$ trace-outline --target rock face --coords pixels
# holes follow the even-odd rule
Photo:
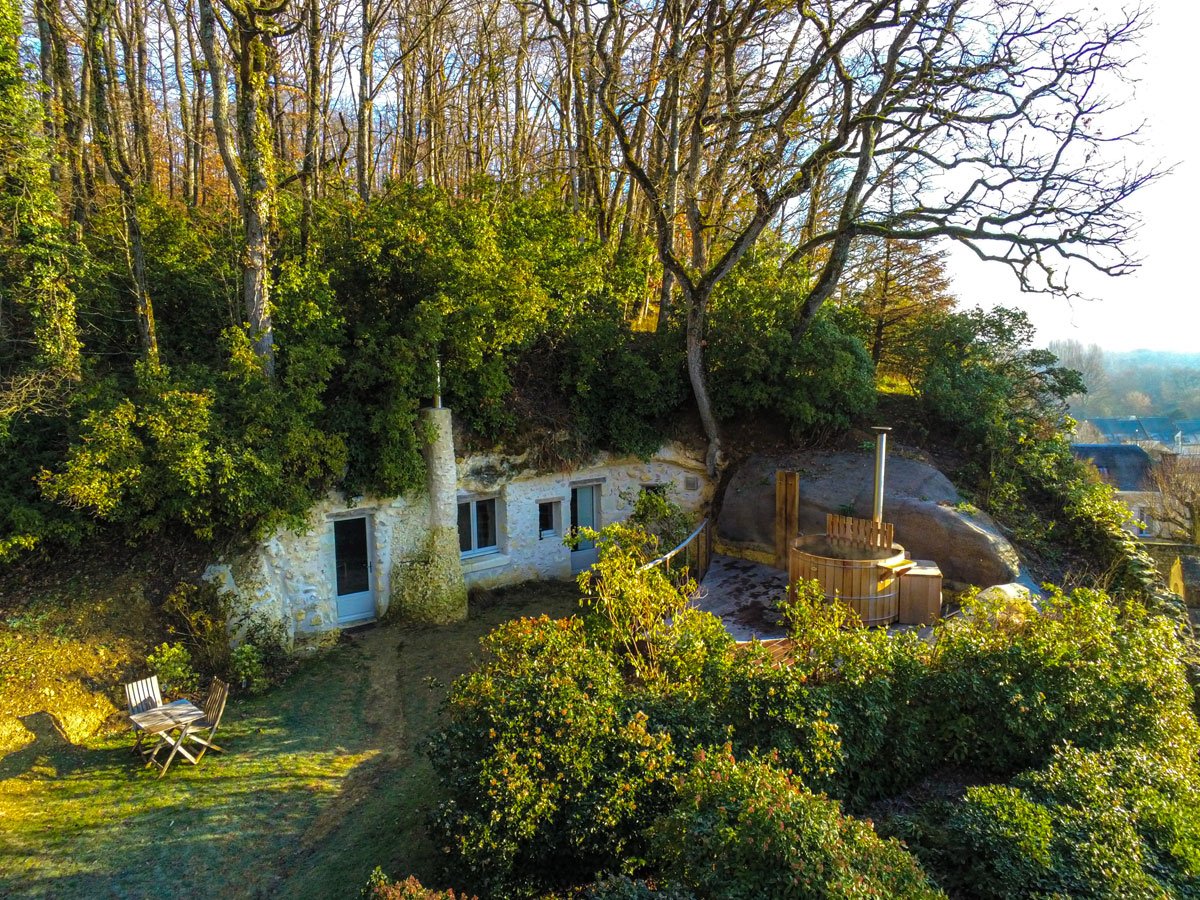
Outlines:
[[[894,525],[896,538],[910,558],[936,560],[947,580],[978,585],[992,585],[1016,580],[1020,572],[1017,553],[986,514],[965,506],[951,482],[936,468],[920,461],[889,454],[885,474],[884,520]],[[717,525],[718,537],[727,547],[756,554],[774,552],[775,473],[781,469],[800,472],[800,528],[802,533],[823,533],[828,512],[869,518],[873,508],[874,452],[840,452],[816,451],[785,455],[756,455],[747,459],[730,479]]]

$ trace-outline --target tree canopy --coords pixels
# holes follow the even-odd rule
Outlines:
[[[1068,263],[1127,272],[1128,197],[1156,175],[1115,161],[1110,117],[1142,20],[1050,13],[1024,0],[844,0],[783,6],[763,0],[593,4],[496,0],[6,0],[0,76],[3,166],[3,412],[12,487],[0,509],[13,536],[44,528],[68,509],[116,512],[144,479],[146,499],[173,483],[186,496],[207,496],[197,530],[278,520],[332,485],[396,492],[420,481],[414,413],[443,361],[449,392],[474,440],[491,443],[537,427],[547,462],[600,447],[647,453],[693,400],[717,471],[723,420],[739,411],[771,411],[793,430],[839,428],[871,405],[870,360],[887,360],[912,306],[948,306],[936,242],[958,242],[1014,271],[1028,289],[1065,292]],[[874,337],[842,307],[854,301],[875,320]],[[148,523],[144,498],[127,513]]]

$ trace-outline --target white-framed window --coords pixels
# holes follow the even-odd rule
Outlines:
[[[461,556],[465,558],[499,552],[500,527],[499,518],[499,499],[494,497],[460,499],[458,506],[458,530]]]
[[[539,539],[552,539],[562,535],[562,523],[561,512],[562,504],[561,500],[544,500],[538,502],[538,529]]]
[[[1136,524],[1138,528],[1138,535],[1142,537],[1150,536],[1152,531],[1153,521],[1146,508],[1139,508],[1136,512],[1135,516]]]

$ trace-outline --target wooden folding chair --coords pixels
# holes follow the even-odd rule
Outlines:
[[[225,752],[222,748],[213,743],[213,739],[221,720],[228,696],[229,685],[215,677],[202,707],[205,713],[204,718],[193,723],[186,734],[186,740],[202,745],[200,751],[194,759],[187,752],[183,754],[196,765],[210,748],[217,752]]]
[[[162,699],[157,675],[153,675],[147,678],[124,685],[130,715],[141,713],[162,705]],[[142,749],[142,742],[146,733],[134,723],[133,727],[136,737],[133,751],[139,753]]]

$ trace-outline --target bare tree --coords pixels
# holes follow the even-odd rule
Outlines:
[[[1068,402],[1073,414],[1105,415],[1113,397],[1109,366],[1103,349],[1095,344],[1086,346],[1075,340],[1051,341],[1047,348],[1058,357],[1061,365],[1079,371],[1086,386],[1086,393],[1069,397]]]
[[[112,24],[115,13],[115,0],[87,0],[87,53],[92,91],[91,100],[96,142],[99,146],[107,170],[118,188],[126,234],[126,260],[130,276],[140,343],[144,358],[155,369],[159,364],[158,341],[152,300],[149,292],[144,245],[136,196],[137,183],[144,177],[135,143],[131,146],[131,138],[136,136],[138,130],[125,122],[114,94],[120,79],[112,34]]]
[[[269,265],[272,251],[276,190],[276,162],[271,120],[267,113],[267,66],[272,57],[266,39],[283,31],[279,20],[288,0],[269,0],[261,3],[250,0],[221,0],[233,22],[229,28],[216,16],[211,0],[199,0],[201,38],[213,87],[212,113],[217,142],[227,175],[237,197],[243,223],[242,292],[248,327],[255,349],[268,375],[274,373],[274,345],[271,316]],[[237,130],[232,130],[228,119],[223,51],[217,44],[217,30],[226,31],[235,68]]]
[[[1154,506],[1153,515],[1156,520],[1170,528],[1173,537],[1200,546],[1200,458],[1170,454],[1164,454],[1151,471],[1151,481],[1154,488],[1161,496],[1161,501]]]
[[[812,234],[801,237],[789,261],[807,260],[814,274],[793,331],[796,340],[840,284],[855,242],[867,237],[916,241],[947,237],[1009,267],[1027,290],[1068,291],[1062,264],[1077,261],[1113,275],[1133,267],[1122,245],[1130,223],[1122,203],[1155,174],[1128,170],[1101,151],[1116,138],[1101,132],[1109,105],[1103,92],[1120,73],[1124,53],[1139,31],[1136,14],[1111,24],[1049,14],[1027,0],[838,0],[784,6],[763,0],[698,0],[662,22],[655,7],[611,1],[594,7],[601,112],[615,133],[622,163],[646,199],[664,268],[677,283],[685,306],[688,373],[709,441],[710,469],[720,458],[720,433],[708,399],[703,353],[706,314],[713,289],[778,216],[813,222]],[[640,146],[633,140],[634,122],[649,107],[653,138]],[[832,211],[825,222],[804,214],[818,194]],[[654,94],[644,88],[651,77],[668,86]],[[687,238],[679,248],[674,237],[681,225]]]

